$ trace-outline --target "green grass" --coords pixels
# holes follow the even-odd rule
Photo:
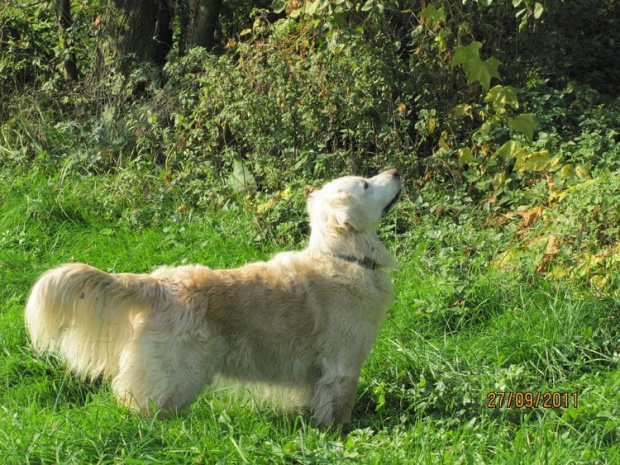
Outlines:
[[[23,323],[23,307],[30,287],[42,271],[69,260],[84,261],[108,271],[149,272],[154,266],[198,262],[214,267],[234,267],[292,246],[256,241],[258,227],[253,214],[231,200],[225,209],[189,209],[181,214],[182,195],[172,190],[154,191],[129,172],[105,177],[50,177],[37,171],[19,176],[5,169],[0,177],[0,366],[0,456],[5,463],[80,462],[275,463],[618,463],[620,436],[620,323],[618,300],[561,284],[553,286],[540,277],[524,274],[500,274],[488,266],[488,256],[501,247],[482,231],[473,232],[465,226],[452,232],[442,245],[425,232],[436,225],[423,224],[415,230],[393,233],[397,218],[392,214],[383,233],[397,251],[402,270],[394,274],[396,297],[362,377],[350,431],[345,435],[337,431],[320,431],[309,425],[307,417],[285,412],[244,392],[221,387],[205,393],[186,414],[167,420],[142,419],[117,406],[106,383],[90,383],[72,376],[59,361],[32,352]],[[499,391],[576,392],[580,405],[557,408],[487,408],[487,394]],[[461,244],[483,242],[487,249],[473,253]]]

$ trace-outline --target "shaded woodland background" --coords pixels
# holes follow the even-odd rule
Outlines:
[[[514,250],[537,250],[529,269],[565,276],[578,271],[583,279],[609,285],[609,267],[617,274],[619,173],[620,55],[615,52],[620,41],[619,4],[611,0],[416,1],[378,0],[287,1],[201,0],[11,1],[0,8],[0,84],[1,164],[18,170],[36,167],[42,172],[81,176],[122,173],[138,178],[143,190],[127,201],[132,206],[151,202],[157,205],[173,191],[184,198],[184,209],[240,202],[256,213],[262,237],[283,243],[300,240],[305,232],[301,193],[305,187],[344,173],[372,174],[386,166],[397,166],[403,173],[414,211],[403,220],[403,232],[430,218],[451,224],[473,221],[478,228],[496,227],[502,233],[520,231],[509,247],[509,258],[519,260]],[[149,225],[162,212],[142,206],[135,220]]]

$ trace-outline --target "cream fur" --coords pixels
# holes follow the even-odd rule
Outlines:
[[[306,250],[276,254],[270,261],[255,263],[231,270],[213,270],[203,266],[162,267],[150,274],[109,274],[84,264],[67,264],[51,270],[42,275],[33,288],[25,310],[26,327],[37,350],[55,352],[77,373],[94,378],[100,376],[111,379],[114,392],[120,402],[144,414],[177,412],[192,403],[203,388],[219,375],[243,381],[272,383],[312,393],[309,400],[317,426],[341,424],[349,420],[361,368],[373,345],[379,327],[391,298],[392,286],[383,269],[397,264],[375,234],[383,212],[397,199],[401,183],[395,169],[369,179],[350,176],[333,181],[311,195],[307,203],[312,232]]]

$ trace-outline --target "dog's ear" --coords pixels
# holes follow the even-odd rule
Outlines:
[[[360,221],[361,213],[358,205],[351,201],[353,195],[349,192],[345,190],[340,190],[335,198],[333,198],[329,204],[329,209],[327,213],[327,224],[337,231],[343,232],[353,230],[361,231],[361,225]]]
[[[352,194],[348,191],[340,188],[335,194],[321,190],[317,190],[311,193],[307,197],[307,210],[310,218],[311,224],[318,225],[323,225],[332,231],[341,232],[345,232],[355,230],[361,231],[361,227],[360,218],[363,216],[359,205],[354,204],[351,200]]]

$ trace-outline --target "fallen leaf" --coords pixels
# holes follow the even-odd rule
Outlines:
[[[561,250],[561,246],[560,239],[556,236],[552,234],[548,237],[546,250],[544,255],[540,263],[536,269],[536,273],[545,273],[547,267],[549,263]]]
[[[560,251],[560,241],[557,236],[553,235],[549,235],[546,251],[545,253],[548,255],[552,255],[553,256],[557,255]]]
[[[543,206],[538,206],[526,211],[519,212],[523,219],[522,227],[526,228],[529,227],[538,221],[542,215],[543,210]]]

